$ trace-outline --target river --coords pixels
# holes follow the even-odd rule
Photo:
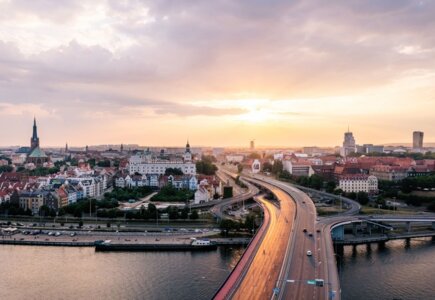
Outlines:
[[[243,248],[237,247],[219,247],[217,251],[192,252],[110,252],[106,253],[96,252],[91,248],[48,247],[0,245],[0,299],[154,299],[210,299],[235,266],[243,252]]]
[[[219,247],[217,251],[203,252],[147,252],[143,253],[127,252],[122,253],[114,252],[105,253],[95,252],[93,248],[48,247],[0,245],[0,299],[182,299],[210,299],[234,267],[243,252],[243,248],[231,248]],[[342,285],[342,299],[346,300],[387,299],[435,299],[435,243],[429,238],[411,240],[408,244],[405,240],[388,241],[383,248],[374,243],[369,247],[361,244],[355,248],[346,245],[338,263],[341,268],[340,277]]]
[[[416,299],[420,300],[435,299],[435,242],[430,238],[423,238],[419,239],[413,239],[409,242],[402,240],[388,241],[383,248],[377,244],[365,245],[360,245],[355,248],[351,246],[346,246],[342,254],[342,258],[338,263],[341,268],[340,277],[342,289],[342,299],[358,300],[375,299],[383,300],[392,299]]]

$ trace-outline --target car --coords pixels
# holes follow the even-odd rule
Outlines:
[[[48,234],[49,236],[53,236],[55,233],[50,231]]]
[[[306,227],[305,229],[304,227],[303,232],[306,233],[307,231]]]
[[[307,252],[307,256],[312,256],[312,253],[309,249]]]
[[[73,237],[77,234],[74,232],[73,232],[69,235],[72,237]]]
[[[304,201],[301,203],[305,204],[307,202]]]
[[[310,232],[308,235],[311,237],[313,236],[313,233]]]
[[[60,232],[56,232],[55,235],[56,236],[60,236],[62,234]]]
[[[316,232],[319,233],[322,231],[319,229],[317,229]]]

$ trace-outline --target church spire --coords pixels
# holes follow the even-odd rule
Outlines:
[[[37,134],[37,130],[36,119],[34,116],[33,132],[32,139],[36,140],[38,138]]]
[[[33,132],[31,139],[31,143],[30,141],[31,146],[31,150],[36,149],[34,148],[39,147],[39,140],[37,132],[36,117],[34,117]]]

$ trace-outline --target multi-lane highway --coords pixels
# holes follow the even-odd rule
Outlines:
[[[257,248],[249,267],[239,281],[237,290],[226,298],[239,299],[267,299],[271,297],[278,299],[340,299],[340,289],[329,225],[317,222],[316,209],[311,199],[302,191],[290,185],[277,180],[259,175],[244,174],[243,179],[260,185],[273,192],[280,204],[276,206],[261,199],[262,203],[270,212],[270,223],[261,243]],[[235,176],[228,170],[229,175]]]
[[[257,242],[250,245],[254,249],[250,249],[251,259],[246,261],[242,268],[246,270],[242,273],[233,274],[222,288],[220,293],[216,295],[215,299],[267,299],[271,297],[271,292],[274,288],[280,272],[282,263],[285,257],[291,234],[291,230],[295,215],[295,207],[294,203],[286,193],[270,185],[262,183],[269,189],[279,198],[284,200],[279,207],[262,197],[256,198],[267,212],[269,217],[266,224],[267,229]],[[235,276],[240,276],[240,278],[231,278]]]
[[[282,206],[286,201],[290,201],[294,203],[296,207],[296,215],[292,230],[292,235],[289,243],[286,249],[286,258],[282,263],[282,267],[279,278],[277,280],[275,294],[278,299],[339,299],[339,289],[338,274],[335,265],[331,265],[330,261],[335,262],[330,233],[326,227],[317,227],[316,223],[316,209],[311,199],[303,192],[285,183],[266,177],[253,175],[252,177],[272,185],[286,195],[286,197],[278,197]],[[324,283],[323,287],[316,286],[314,283],[316,279],[322,279]],[[309,250],[312,255],[306,255]]]

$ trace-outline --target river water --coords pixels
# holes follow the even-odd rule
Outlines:
[[[342,260],[337,263],[341,266],[341,271],[340,275],[342,290],[342,299],[360,300],[373,299],[381,300],[396,299],[416,299],[420,300],[431,299],[435,299],[435,242],[430,238],[424,238],[420,239],[412,239],[409,243],[404,240],[389,241],[382,247],[376,244],[366,245],[360,245],[355,248],[351,246],[345,246],[342,255]]]
[[[181,299],[210,299],[234,267],[243,252],[243,248],[231,248],[219,247],[218,251],[202,252],[148,252],[144,253],[126,252],[122,253],[114,252],[104,253],[96,252],[91,248],[45,247],[0,245],[0,299]],[[342,259],[338,263],[341,268],[340,277],[342,284],[342,300],[434,299],[435,299],[435,243],[430,239],[414,239],[408,243],[402,240],[387,242],[383,248],[374,243],[370,247],[362,245],[356,247],[346,246],[341,254]]]
[[[219,247],[217,251],[191,252],[95,252],[93,248],[45,247],[0,245],[0,299],[154,299],[210,299],[224,281],[236,264],[244,250],[240,248]]]

